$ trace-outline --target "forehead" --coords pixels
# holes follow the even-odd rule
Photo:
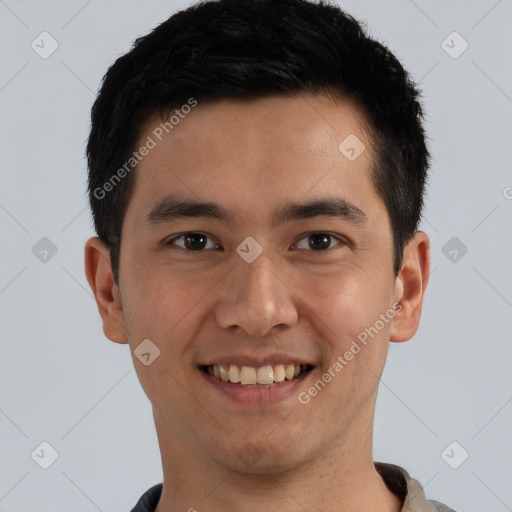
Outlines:
[[[133,193],[127,214],[136,209],[139,218],[147,214],[160,201],[170,194],[191,200],[212,201],[222,204],[237,213],[237,218],[253,218],[275,211],[279,203],[310,199],[331,194],[346,197],[353,205],[379,201],[371,180],[371,170],[374,157],[365,128],[365,117],[353,102],[336,100],[326,96],[311,96],[273,97],[247,101],[224,100],[202,104],[199,100],[194,108],[173,109],[171,121],[166,123],[156,115],[147,120],[141,132],[138,148],[151,140],[152,148],[137,166]]]
[[[210,159],[222,155],[266,157],[277,157],[291,153],[305,153],[314,158],[316,152],[339,157],[339,143],[351,134],[356,135],[361,141],[368,142],[365,130],[366,119],[358,106],[350,100],[336,100],[326,95],[294,95],[269,97],[253,100],[241,100],[225,99],[202,104],[199,100],[196,106],[185,110],[186,104],[173,110],[170,114],[171,123],[164,121],[157,115],[153,115],[144,125],[141,138],[151,134],[162,152],[169,144],[192,159],[204,157],[196,150],[208,146]],[[262,153],[261,149],[274,150]]]

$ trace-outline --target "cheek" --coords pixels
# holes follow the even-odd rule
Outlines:
[[[367,274],[361,272],[343,271],[336,274],[309,279],[304,288],[303,300],[311,312],[310,319],[330,342],[332,349],[338,352],[346,350],[357,337],[368,328],[374,325],[380,314],[385,312],[389,293],[385,288],[384,284],[373,279]]]
[[[165,339],[175,330],[182,330],[188,316],[193,315],[194,309],[200,307],[201,301],[215,287],[215,280],[210,278],[204,273],[184,273],[171,268],[167,265],[146,265],[146,269],[142,272],[130,279],[127,288],[129,299],[128,308],[132,336],[140,335],[157,339]]]
[[[151,402],[157,406],[170,401],[180,410],[198,406],[189,402],[180,385],[188,379],[189,365],[188,342],[193,339],[199,325],[197,313],[208,289],[207,280],[202,279],[204,286],[196,283],[175,272],[164,272],[162,268],[153,267],[126,282],[125,317],[129,334],[129,343],[135,368],[141,385]],[[145,365],[137,356],[137,347],[141,346],[141,341],[150,339],[156,348],[150,346],[158,355],[149,365]]]
[[[161,399],[166,399],[161,390],[166,389],[167,400],[171,395],[173,403],[182,399],[177,383],[186,381],[186,376],[190,355],[187,351],[189,342],[194,339],[198,327],[202,323],[198,321],[197,313],[208,289],[208,279],[202,279],[202,283],[192,283],[190,279],[175,272],[163,271],[163,267],[158,268],[154,266],[147,271],[134,273],[125,281],[123,304],[128,334],[128,339],[135,369],[144,391],[153,403],[160,403]],[[147,367],[137,355],[140,351],[141,343],[148,338],[154,346],[149,345],[157,356]]]
[[[382,321],[380,315],[385,314],[389,298],[389,293],[384,282],[380,281],[378,289],[375,280],[354,275],[341,275],[312,279],[308,283],[308,292],[304,301],[309,311],[309,319],[319,333],[323,340],[322,350],[324,363],[321,373],[316,377],[323,382],[316,381],[308,391],[312,396],[317,394],[317,389],[321,389],[322,400],[318,400],[316,407],[323,408],[333,425],[343,425],[347,418],[353,418],[359,407],[375,395],[387,355],[390,321]],[[333,408],[333,403],[340,406]]]

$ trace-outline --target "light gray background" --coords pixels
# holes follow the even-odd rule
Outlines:
[[[0,273],[1,340],[0,371],[0,512],[128,512],[145,490],[162,479],[161,465],[150,405],[137,380],[127,345],[117,345],[104,338],[97,310],[83,272],[83,244],[94,233],[87,204],[84,147],[88,133],[90,109],[103,74],[119,55],[127,51],[136,37],[141,36],[189,1],[54,1],[0,0],[0,169],[0,217],[2,247]],[[375,460],[398,463],[424,484],[426,495],[466,512],[512,511],[511,458],[512,383],[511,378],[512,280],[511,263],[512,175],[509,155],[512,143],[512,4],[511,0],[451,1],[343,1],[347,12],[367,21],[371,33],[389,46],[423,88],[433,162],[423,227],[432,241],[432,271],[420,330],[412,341],[392,345],[380,388],[375,427]],[[43,30],[49,32],[60,47],[47,59],[42,59],[30,46]],[[58,459],[47,469],[40,468],[30,455],[45,440],[58,451]],[[469,43],[469,48],[455,60],[444,51],[441,43],[455,30]],[[50,238],[58,252],[44,263],[31,250],[42,237]],[[443,252],[443,246],[454,236],[469,250],[454,263]],[[452,469],[441,455],[453,440],[460,444],[444,458],[459,463],[465,449],[470,457],[457,469]],[[451,38],[445,42],[457,52],[462,41]]]

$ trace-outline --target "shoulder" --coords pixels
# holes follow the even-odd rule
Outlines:
[[[375,462],[375,467],[378,472],[391,492],[395,493],[404,503],[402,512],[457,512],[451,508],[437,501],[426,499],[423,488],[419,482],[410,476],[406,470],[397,465],[378,462]]]
[[[140,498],[135,506],[130,512],[154,512],[160,498],[163,486],[164,484],[160,483],[155,485],[146,491]]]

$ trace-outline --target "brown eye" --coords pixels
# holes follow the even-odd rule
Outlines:
[[[309,236],[308,239],[309,247],[314,250],[320,250],[329,248],[331,241],[330,235],[324,234],[315,234]]]
[[[183,236],[185,248],[192,250],[198,250],[203,249],[206,245],[207,239],[204,235],[200,234],[195,234],[191,233],[193,234],[188,234]]]
[[[168,242],[171,245],[177,245],[180,247],[189,251],[200,251],[206,248],[207,249],[217,248],[219,246],[212,241],[209,237],[202,233],[191,232],[185,233],[174,238]],[[175,243],[180,240],[180,244]]]
[[[297,248],[302,249],[306,249],[316,251],[324,251],[331,248],[332,241],[342,242],[340,239],[334,236],[327,233],[313,233],[301,239],[297,244]]]

